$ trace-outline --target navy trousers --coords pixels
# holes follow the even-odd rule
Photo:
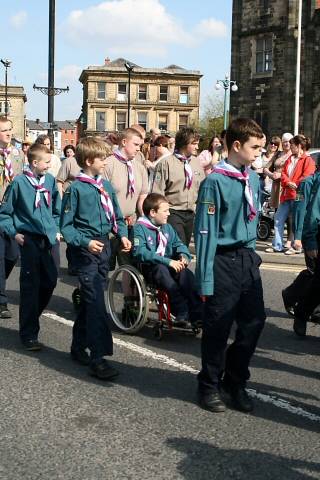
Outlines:
[[[206,298],[205,307],[202,340],[202,369],[198,376],[199,388],[200,392],[204,393],[217,392],[223,373],[226,380],[235,385],[244,386],[249,377],[249,364],[264,326],[266,316],[264,308],[262,284],[259,269],[261,258],[251,249],[243,248],[231,251],[217,251],[214,264],[214,295]],[[234,342],[227,348],[227,342],[234,321],[237,325]]]
[[[109,316],[106,310],[104,295],[107,279],[110,254],[110,244],[109,239],[103,238],[97,239],[104,243],[104,250],[99,254],[92,254],[86,248],[69,246],[69,257],[72,268],[77,271],[81,290],[81,304],[73,328],[73,335],[71,348],[77,350],[89,348],[92,361],[99,359],[106,355],[113,355],[113,345],[112,334],[109,325]]]
[[[199,296],[196,292],[193,273],[187,268],[178,273],[177,273],[171,268],[163,264],[150,265],[144,264],[143,272],[147,282],[153,283],[157,287],[164,290],[168,293],[172,312],[175,315],[189,313],[189,318],[192,323],[202,319],[203,309],[203,305]]]
[[[6,292],[6,280],[9,276],[13,268],[17,261],[19,254],[19,250],[17,242],[13,239],[4,233],[0,231],[0,304],[2,305],[8,303]]]
[[[20,247],[21,257],[20,286],[19,328],[20,336],[22,340],[36,340],[40,329],[39,318],[50,299],[57,282],[57,269],[51,253],[52,247],[46,236],[24,233],[24,245]]]

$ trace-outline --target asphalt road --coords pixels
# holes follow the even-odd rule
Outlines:
[[[252,374],[249,386],[255,401],[255,412],[248,415],[229,409],[223,414],[212,414],[200,409],[196,403],[196,374],[200,364],[200,338],[180,333],[167,334],[161,341],[155,339],[151,328],[146,327],[139,335],[129,336],[114,332],[115,348],[114,363],[121,373],[116,382],[104,383],[90,377],[85,368],[73,363],[69,357],[73,309],[70,301],[75,279],[66,275],[65,264],[55,293],[45,315],[41,319],[41,340],[46,348],[37,354],[25,353],[20,346],[17,333],[18,305],[18,267],[8,281],[8,291],[14,316],[9,320],[0,320],[0,337],[1,388],[0,393],[0,480],[61,479],[65,480],[162,479],[211,480],[246,479],[299,480],[320,478],[320,426],[319,383],[320,325],[309,325],[307,338],[301,340],[292,333],[292,320],[284,313],[280,297],[281,289],[294,279],[297,271],[277,264],[262,269],[268,320],[252,364]]]

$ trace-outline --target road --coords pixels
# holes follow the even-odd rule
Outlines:
[[[26,353],[20,346],[17,334],[19,268],[15,269],[8,282],[8,290],[14,316],[9,320],[0,320],[0,350],[1,372],[0,407],[1,434],[0,445],[0,480],[54,479],[73,480],[163,479],[210,480],[246,479],[299,480],[320,478],[320,459],[319,438],[320,426],[319,383],[320,325],[309,325],[307,338],[301,340],[292,333],[292,320],[284,313],[280,297],[281,289],[293,280],[299,268],[270,264],[262,268],[267,316],[267,323],[252,363],[252,374],[249,386],[251,394],[255,399],[255,412],[248,415],[229,409],[223,414],[213,414],[200,409],[196,403],[196,376],[200,363],[200,338],[177,333],[165,335],[162,341],[155,340],[152,329],[146,327],[138,336],[127,336],[115,331],[115,353],[113,361],[121,374],[115,383],[103,383],[89,376],[85,368],[72,362],[69,355],[73,311],[70,299],[76,280],[66,275],[65,265],[50,305],[41,319],[41,338],[46,348],[40,353]]]

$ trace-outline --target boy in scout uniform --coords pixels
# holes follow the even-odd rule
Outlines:
[[[119,147],[111,155],[107,157],[103,176],[110,182],[116,193],[120,208],[127,224],[130,228],[134,224],[138,215],[142,215],[142,204],[148,193],[148,177],[146,168],[140,162],[136,160],[137,153],[140,152],[140,147],[143,140],[141,135],[136,129],[128,128],[121,132],[119,140]],[[129,255],[125,253],[121,252],[121,246],[118,238],[112,239],[112,254],[117,256],[118,264],[121,265],[129,262]]]
[[[119,238],[123,248],[128,252],[131,248],[131,243],[128,239],[128,230],[123,219],[114,190],[110,183],[101,177],[106,163],[106,144],[101,140],[92,137],[82,138],[76,149],[76,158],[79,165],[82,170],[75,180],[66,191],[63,198],[60,225],[62,234],[70,250],[71,265],[78,273],[81,292],[81,302],[74,325],[71,349],[71,355],[74,360],[84,365],[88,365],[90,374],[100,379],[110,380],[119,374],[103,357],[113,354],[113,345],[112,336],[108,323],[108,316],[105,305],[104,292],[109,266],[110,249],[109,234],[112,232]],[[90,358],[87,352],[87,347],[90,351]]]
[[[49,301],[57,281],[57,270],[51,253],[52,247],[59,238],[58,228],[61,202],[59,193],[56,186],[54,177],[47,172],[50,167],[50,155],[45,145],[33,145],[28,152],[29,166],[25,167],[23,174],[16,176],[7,189],[0,208],[0,229],[19,243],[21,258],[20,287],[19,332],[21,341],[26,349],[32,351],[40,350],[42,346],[38,341],[39,325],[39,317]]]
[[[294,323],[293,327],[296,334],[302,337],[306,335],[307,322],[314,309],[318,306],[319,302],[320,274],[320,261],[319,250],[320,237],[319,233],[320,217],[320,183],[318,175],[317,173],[317,179],[314,183],[311,193],[311,200],[308,206],[303,228],[302,241],[306,256],[313,265],[313,269],[314,273],[307,291],[301,300],[297,304],[294,309]]]
[[[201,185],[198,199],[194,231],[197,257],[196,272],[196,283],[200,294],[204,296],[205,302],[202,342],[202,368],[198,378],[199,403],[204,408],[213,412],[225,411],[225,405],[220,395],[220,387],[223,387],[234,407],[244,412],[250,412],[253,408],[253,404],[245,389],[246,383],[249,378],[249,364],[265,322],[265,316],[262,285],[259,270],[261,259],[254,251],[256,239],[259,181],[258,175],[249,168],[253,161],[260,155],[263,139],[261,128],[251,119],[238,119],[231,123],[227,131],[226,140],[229,154],[227,160],[223,160],[216,165],[214,170]],[[234,321],[237,325],[234,342],[227,348],[227,342]]]
[[[132,255],[139,263],[143,263],[143,272],[149,282],[153,283],[159,288],[168,292],[172,311],[175,316],[175,322],[177,326],[186,326],[189,320],[193,326],[202,322],[202,303],[195,290],[193,273],[187,267],[192,258],[188,248],[184,245],[171,225],[167,224],[169,214],[169,205],[165,197],[159,194],[151,193],[145,199],[143,205],[144,216],[139,218],[133,228],[133,248]]]
[[[170,216],[168,221],[174,228],[185,245],[189,246],[192,234],[196,202],[200,183],[204,178],[204,173],[196,156],[199,143],[199,135],[191,128],[182,128],[177,133],[175,139],[175,150],[173,154],[167,157],[157,165],[154,175],[154,180],[152,188],[152,193],[160,193],[166,197],[170,206]]]
[[[3,116],[0,116],[0,203],[8,185],[10,185],[15,175],[21,174],[24,166],[24,153],[11,145],[13,126],[12,121]],[[0,318],[11,318],[12,315],[7,306],[8,301],[6,293],[6,280],[9,276],[18,258],[18,246],[14,239],[7,236],[4,232],[0,231]]]

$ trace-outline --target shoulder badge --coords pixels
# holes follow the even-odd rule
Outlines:
[[[208,207],[208,212],[207,210],[208,215],[214,215],[216,210],[216,208],[214,204],[209,204]]]

